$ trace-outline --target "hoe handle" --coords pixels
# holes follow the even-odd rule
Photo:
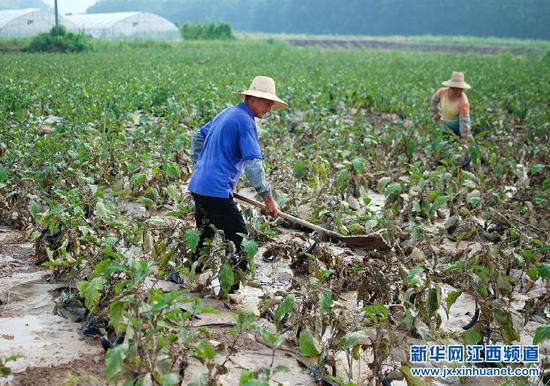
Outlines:
[[[280,211],[278,216],[290,222],[300,225],[327,235],[332,239],[339,240],[343,239],[343,236],[337,233],[321,227],[304,220],[291,215],[284,212]],[[265,205],[255,200],[241,195],[237,193],[233,193],[233,197],[261,209],[265,210]]]

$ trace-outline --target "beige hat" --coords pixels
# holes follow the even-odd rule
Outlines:
[[[275,102],[273,108],[284,109],[288,108],[288,104],[276,96],[275,83],[273,79],[269,77],[263,76],[256,76],[253,80],[248,90],[242,91],[233,94],[241,97],[248,95],[270,100]]]
[[[442,82],[443,85],[448,87],[452,87],[464,89],[470,89],[471,87],[469,84],[464,81],[464,73],[462,72],[452,72],[451,79],[450,79],[446,81]]]

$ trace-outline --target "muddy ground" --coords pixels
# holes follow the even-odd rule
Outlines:
[[[53,281],[48,271],[33,264],[31,258],[34,253],[34,246],[25,240],[22,233],[12,228],[0,227],[0,356],[22,354],[23,358],[9,364],[14,373],[10,378],[1,380],[0,384],[31,385],[103,385],[104,354],[97,339],[83,337],[78,331],[81,324],[70,322],[54,313],[55,300],[67,283]],[[263,256],[269,249],[301,243],[307,245],[310,241],[298,231],[278,228],[279,235],[272,244],[263,243],[256,258],[257,273],[255,281],[260,288],[246,286],[230,300],[219,300],[212,294],[194,294],[201,297],[204,303],[219,310],[220,315],[202,314],[194,323],[194,327],[205,326],[211,331],[210,345],[229,348],[234,339],[230,332],[234,322],[232,314],[242,308],[259,303],[262,296],[271,296],[279,289],[288,289],[294,273],[289,267],[290,260],[282,255],[272,261],[264,261]],[[238,352],[230,356],[226,364],[230,371],[219,379],[223,385],[236,385],[243,369],[258,369],[269,366],[272,360],[272,350],[254,333],[250,332],[241,337],[236,344]],[[285,336],[287,344],[276,352],[274,359],[276,365],[286,365],[290,371],[278,374],[273,378],[276,385],[315,385],[316,381],[313,375],[296,360],[295,331],[290,330]],[[463,294],[450,309],[449,317],[441,310],[442,330],[451,336],[460,336],[463,326],[470,320],[475,309],[475,302],[471,296]],[[342,256],[342,261],[351,258],[363,258],[366,252],[322,243],[332,256]],[[402,334],[403,344],[392,351],[391,365],[398,367],[405,358],[405,348],[412,344],[426,344]],[[362,306],[357,304],[358,291],[346,291],[339,295],[338,303],[352,312],[360,313]],[[452,253],[473,251],[480,246],[476,243],[466,242],[455,243],[445,239],[440,247]],[[182,384],[188,384],[200,374],[208,371],[196,360],[190,358]],[[541,323],[530,322],[521,332],[521,343],[530,345],[535,328]],[[384,203],[384,196],[369,190],[373,210],[380,210]],[[465,384],[472,385],[498,385],[501,380],[487,379],[468,379]],[[180,288],[173,283],[162,280],[151,284],[168,291]],[[444,381],[429,379],[427,384],[438,385],[460,385],[458,378]],[[268,318],[260,317],[257,323],[274,332],[276,328]],[[529,295],[535,297],[542,296],[547,289],[543,285],[535,287]],[[368,365],[362,369],[356,369],[355,380],[368,377]],[[336,359],[340,377],[345,375],[344,357]],[[526,300],[524,296],[517,299],[518,321],[521,314],[522,303]],[[444,219],[440,219],[429,231],[437,233]],[[217,357],[217,361],[222,364],[226,359],[226,349]],[[148,215],[144,209],[127,216]],[[404,386],[406,381],[393,381],[392,386]],[[443,289],[444,295],[454,289],[448,286]],[[543,348],[543,355],[547,354],[550,348],[546,344]],[[214,281],[214,293],[218,284]]]

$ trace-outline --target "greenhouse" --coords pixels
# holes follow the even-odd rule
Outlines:
[[[117,39],[138,40],[182,40],[181,34],[177,26],[168,20],[154,14],[143,12],[121,12],[119,13],[85,14],[79,15],[66,16],[76,27],[76,31],[85,33],[97,38],[113,40]]]
[[[26,38],[31,37],[44,32],[48,32],[55,24],[55,16],[53,11],[34,8],[10,10],[0,11],[0,39]],[[64,18],[60,17],[60,23],[73,30],[74,26]]]

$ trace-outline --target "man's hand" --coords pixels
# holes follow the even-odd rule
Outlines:
[[[433,119],[437,122],[441,121],[441,115],[438,113],[434,113],[433,115]]]
[[[278,204],[276,202],[271,195],[266,195],[268,196],[263,197],[265,203],[266,209],[266,210],[271,216],[276,217],[278,216],[280,212]]]

